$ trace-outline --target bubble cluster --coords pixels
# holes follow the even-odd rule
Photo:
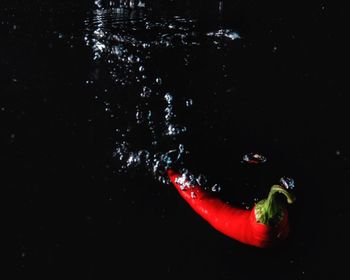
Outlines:
[[[154,177],[163,181],[166,179],[165,173],[167,169],[172,167],[180,161],[182,157],[185,153],[185,149],[183,144],[181,144],[175,149],[170,150],[166,152],[159,152],[153,153],[147,150],[142,149],[140,150],[132,150],[127,142],[123,141],[125,142],[116,143],[116,147],[113,153],[113,157],[117,158],[120,163],[120,171],[127,170],[131,168],[142,168],[149,171]]]
[[[236,32],[230,29],[220,29],[214,32],[208,32],[207,35],[208,36],[219,38],[223,38],[231,40],[234,40],[241,39],[241,36]]]
[[[185,47],[193,47],[199,45],[199,40],[194,31],[195,21],[192,19],[179,17],[165,18],[158,20],[151,19],[147,17],[147,9],[132,9],[126,8],[124,4],[116,7],[103,8],[98,2],[93,15],[85,20],[86,32],[84,38],[86,45],[91,46],[93,53],[93,60],[98,61],[103,60],[108,62],[110,74],[114,81],[120,85],[131,85],[136,83],[140,83],[147,78],[147,64],[151,61],[153,54],[161,49],[168,48]],[[153,83],[159,86],[163,84],[163,78],[159,76],[153,79]]]
[[[174,16],[156,18],[150,15],[149,11],[142,1],[119,1],[108,5],[103,1],[96,0],[93,12],[86,18],[84,40],[92,52],[93,63],[105,73],[111,79],[117,90],[111,89],[102,96],[96,96],[96,100],[103,103],[106,113],[116,121],[115,137],[116,141],[113,156],[117,159],[120,166],[120,172],[126,172],[134,168],[141,168],[147,170],[156,178],[161,181],[166,181],[165,171],[174,166],[181,167],[183,155],[187,153],[184,143],[179,143],[180,136],[189,132],[189,128],[179,122],[180,118],[176,114],[189,112],[195,102],[191,97],[185,96],[179,97],[175,91],[166,87],[168,83],[166,75],[156,67],[155,62],[166,51],[179,50],[183,55],[183,60],[179,60],[186,68],[191,62],[191,53],[203,44],[210,46],[219,44],[218,39],[234,40],[241,37],[232,30],[220,30],[208,33],[199,29],[196,20],[188,17]],[[205,186],[208,191],[218,192],[221,188],[217,185],[209,186],[204,175],[193,176],[188,170],[183,169],[181,173],[185,181],[193,185]],[[113,92],[122,92],[126,88],[128,96],[119,96]],[[90,82],[90,86],[96,86],[96,82]]]

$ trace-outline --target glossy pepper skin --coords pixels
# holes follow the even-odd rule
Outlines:
[[[182,176],[170,169],[167,172],[170,180],[180,194],[194,210],[214,228],[227,236],[243,243],[261,248],[273,247],[288,236],[289,231],[288,214],[286,210],[284,210],[283,217],[276,226],[271,226],[261,223],[256,220],[255,207],[250,210],[246,210],[234,207],[226,203],[217,197],[199,187],[201,186],[188,185],[184,188],[183,184],[179,183],[179,179]]]

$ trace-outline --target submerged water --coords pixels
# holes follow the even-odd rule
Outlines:
[[[300,9],[296,6],[218,1],[143,2],[131,6],[121,2],[97,1],[85,4],[66,1],[56,4],[35,1],[25,4],[14,1],[1,4],[1,120],[4,130],[1,145],[2,172],[4,189],[9,192],[9,227],[15,240],[11,258],[14,265],[13,280],[31,276],[48,279],[74,278],[100,279],[162,276],[167,278],[190,277],[209,279],[255,279],[260,276],[275,279],[291,279],[340,278],[345,269],[345,261],[340,258],[347,235],[343,223],[347,214],[346,185],[349,170],[346,126],[347,106],[344,100],[344,74],[341,70],[343,13],[327,4],[315,1]],[[180,170],[186,177],[231,203],[247,209],[266,196],[270,186],[277,183],[285,184],[296,193],[297,201],[289,208],[292,231],[289,239],[280,249],[260,250],[243,245],[216,232],[195,214],[168,183],[164,172],[169,166]]]

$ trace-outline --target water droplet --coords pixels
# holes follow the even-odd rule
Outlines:
[[[141,72],[145,71],[145,67],[144,66],[140,66],[139,68],[139,72]]]
[[[191,197],[192,199],[196,199],[197,197],[196,193],[192,191],[191,193]]]

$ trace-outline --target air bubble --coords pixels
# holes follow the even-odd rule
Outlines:
[[[191,193],[191,197],[192,199],[196,199],[197,197],[196,193],[192,191]]]
[[[158,85],[161,85],[162,83],[162,79],[158,77],[159,78],[155,78],[157,79],[155,80]]]
[[[214,192],[220,192],[221,191],[221,187],[217,184],[216,183],[213,187],[212,185],[211,191]]]
[[[203,186],[207,184],[207,180],[205,176],[202,174],[200,174],[196,179],[197,184],[201,186]]]
[[[187,107],[189,107],[193,105],[193,100],[191,99],[189,99],[185,101],[186,108]]]
[[[207,36],[211,36],[215,37],[220,38],[220,37],[225,38],[232,40],[240,39],[241,38],[239,34],[238,33],[233,31],[229,29],[219,29],[219,30],[215,32],[211,32],[207,33]]]
[[[173,97],[170,93],[166,93],[164,96],[164,98],[169,105],[173,100]]]
[[[150,88],[146,86],[144,86],[143,89],[142,94],[141,92],[140,96],[145,98],[150,97],[151,93],[152,92]]]
[[[250,164],[259,164],[263,163],[267,161],[266,157],[260,154],[256,153],[250,153],[243,156],[243,161]]]
[[[295,188],[295,183],[293,179],[288,177],[284,177],[280,178],[280,184],[284,187],[289,190],[294,190]]]

